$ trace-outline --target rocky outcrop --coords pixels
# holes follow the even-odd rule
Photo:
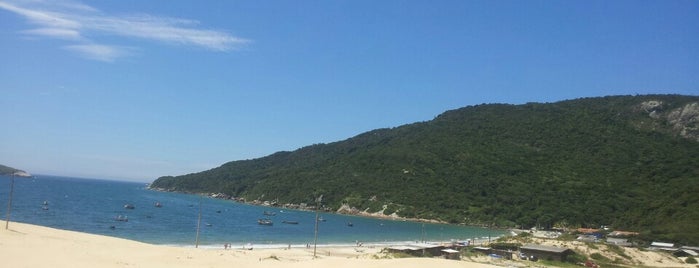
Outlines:
[[[680,108],[675,109],[669,112],[666,117],[668,121],[679,134],[683,137],[694,140],[699,141],[699,102],[694,102],[686,105]]]
[[[695,102],[689,103],[681,107],[669,110],[666,110],[666,104],[658,100],[643,101],[639,106],[640,110],[644,111],[650,117],[657,120],[664,120],[671,126],[673,131],[682,137],[699,142],[699,102]]]

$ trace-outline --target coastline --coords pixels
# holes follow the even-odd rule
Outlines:
[[[422,267],[434,265],[440,267],[497,267],[492,265],[463,261],[458,261],[435,258],[404,258],[396,259],[388,258],[380,252],[384,247],[366,245],[361,247],[353,246],[328,245],[317,248],[317,257],[313,259],[313,248],[300,247],[282,248],[254,248],[253,250],[213,248],[176,247],[150,244],[125,239],[56,229],[10,221],[8,230],[0,229],[0,258],[7,267],[172,267],[209,267],[228,266],[234,263],[238,266],[271,268],[276,267],[287,267],[330,266],[338,268],[361,267]]]
[[[419,222],[439,224],[443,224],[467,226],[495,229],[509,230],[511,227],[505,227],[493,226],[482,224],[451,223],[435,219],[414,218],[400,217],[395,211],[391,214],[387,215],[383,213],[386,208],[383,209],[376,212],[363,211],[347,205],[342,205],[341,207],[334,211],[325,207],[319,211],[326,213],[332,213],[340,215],[348,215],[387,220]],[[258,206],[304,211],[315,211],[315,206],[309,206],[305,204],[278,204],[274,202],[257,200],[249,201],[243,198],[231,196],[223,193],[203,193],[176,191],[164,188],[151,187],[149,183],[144,189],[161,192],[169,192],[204,196],[210,198],[230,201],[243,204]]]
[[[409,241],[404,241],[367,242],[357,241],[353,243],[337,243],[317,244],[317,248],[328,248],[332,249],[337,248],[384,248],[396,246],[405,246],[419,244],[425,244],[444,245],[449,246],[454,244],[458,241]],[[280,249],[307,249],[307,244],[298,244],[299,243],[283,244],[243,243],[228,243],[233,250],[244,249],[251,247],[254,249],[269,250]],[[151,244],[153,245],[173,247],[184,248],[195,248],[195,246],[191,244]],[[478,246],[490,243],[488,238],[478,238],[474,242],[470,242],[470,245]],[[205,244],[200,246],[197,248],[208,249],[221,249],[224,245],[215,244],[217,245]],[[491,242],[499,238],[497,237],[491,237]],[[313,248],[313,243],[308,245]],[[361,242],[361,246],[357,245]]]

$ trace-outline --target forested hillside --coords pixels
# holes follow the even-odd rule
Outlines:
[[[0,165],[0,175],[10,175],[17,172],[24,172],[24,171],[7,166],[3,165]]]
[[[258,159],[231,162],[204,172],[173,177],[162,177],[153,182],[152,187],[183,192],[220,192],[250,200],[276,200],[280,203],[312,203],[316,195],[324,194],[323,205],[335,210],[344,204],[363,210],[393,212],[405,217],[437,219],[454,223],[484,224],[502,226],[587,226],[610,225],[617,228],[640,231],[646,237],[699,244],[699,100],[697,96],[651,95],[645,96],[617,96],[579,99],[552,103],[530,103],[522,105],[484,104],[448,111],[429,121],[367,132],[343,141],[308,146],[292,152],[280,152]]]

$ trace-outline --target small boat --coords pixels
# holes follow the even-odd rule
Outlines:
[[[351,222],[347,222],[347,226],[349,227],[353,227],[353,223]]]
[[[265,225],[269,226],[273,225],[273,223],[271,219],[258,219],[258,224],[261,225]]]
[[[127,222],[128,222],[128,217],[126,216],[118,215],[115,219],[116,221]]]
[[[153,205],[158,208],[162,207],[162,204],[159,202],[157,202]]]
[[[265,211],[264,210],[263,215],[268,216],[275,216],[276,214],[275,212],[269,211]]]
[[[131,204],[125,204],[124,207],[126,209],[135,209],[135,206]]]
[[[47,205],[43,205],[45,206],[42,206],[42,210],[49,210],[49,207]]]
[[[318,221],[322,222],[326,222],[326,219],[322,218],[324,217],[320,217],[319,216]]]
[[[48,201],[44,200],[46,201],[43,201],[43,205],[46,206],[50,205],[49,204]]]
[[[299,222],[297,221],[288,221],[284,220],[283,222],[282,220],[282,223],[289,224],[299,224]]]

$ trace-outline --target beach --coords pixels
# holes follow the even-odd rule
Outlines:
[[[124,239],[56,229],[10,221],[9,228],[0,230],[0,258],[4,267],[138,267],[161,267],[165,268],[188,267],[264,267],[268,268],[289,267],[326,267],[341,268],[376,267],[497,267],[492,265],[463,261],[458,261],[435,258],[387,258],[381,253],[382,247],[358,247],[348,246],[318,247],[315,258],[313,258],[313,248],[300,247],[282,248],[255,248],[248,250],[240,248],[224,249],[223,245],[219,248],[202,248],[155,245]]]

